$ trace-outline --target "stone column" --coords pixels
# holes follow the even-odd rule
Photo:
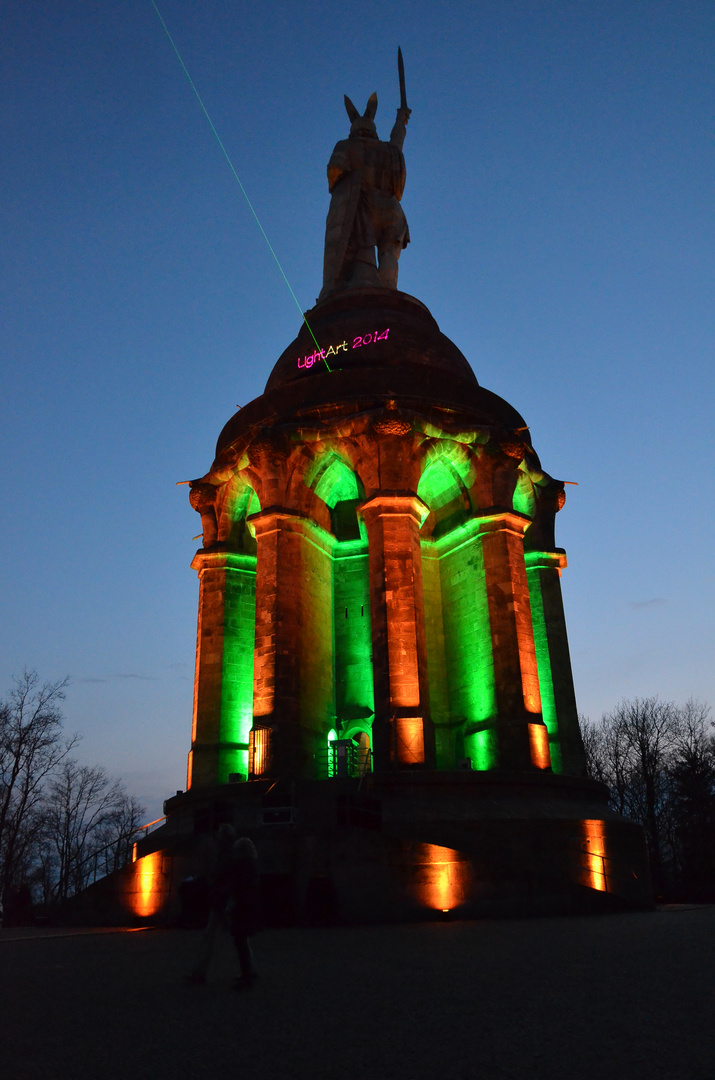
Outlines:
[[[195,675],[192,744],[189,760],[187,787],[203,787],[226,783],[232,773],[247,774],[247,750],[252,711],[253,634],[256,561],[253,556],[225,551],[198,551],[191,566],[198,571],[200,586]]]
[[[585,768],[585,758],[579,726],[560,582],[560,570],[566,566],[566,554],[558,551],[532,551],[525,554],[535,640],[543,714],[548,729],[554,771],[577,776],[583,775]]]
[[[420,542],[419,530],[426,508],[417,495],[406,493],[380,493],[359,507],[368,532],[375,711],[373,730],[374,763],[376,771],[416,766],[434,767],[434,734],[430,716],[427,669]]]
[[[253,702],[254,727],[269,727],[270,775],[283,778],[312,775],[313,769],[310,759],[317,746],[323,727],[326,735],[334,709],[333,680],[333,642],[330,552],[322,530],[309,520],[284,508],[269,508],[247,519],[257,543],[257,572]]]
[[[482,549],[492,645],[495,705],[497,716],[496,740],[498,768],[516,770],[548,766],[547,741],[541,711],[538,675],[522,535],[530,523],[523,515],[506,511],[478,517],[479,537]]]

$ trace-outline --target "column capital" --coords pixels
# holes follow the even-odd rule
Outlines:
[[[529,551],[525,552],[525,561],[527,570],[538,569],[556,569],[560,570],[566,568],[567,564],[566,552],[562,549],[558,549],[553,551]]]
[[[404,491],[380,491],[358,506],[358,511],[368,525],[383,516],[407,515],[412,517],[419,528],[429,513],[429,509],[422,499],[414,492]]]
[[[281,507],[270,507],[246,518],[247,524],[251,533],[257,541],[262,537],[281,531],[285,533],[294,533],[302,536],[320,550],[332,554],[337,542],[335,537],[328,533],[310,517],[298,511]]]
[[[279,506],[271,506],[247,517],[246,521],[249,529],[254,537],[278,530],[282,522],[303,522],[308,520],[306,516],[295,510]]]
[[[216,569],[234,569],[255,572],[256,564],[255,556],[250,555],[240,552],[225,550],[199,550],[192,561],[191,568],[196,570],[199,574],[205,570]]]
[[[531,524],[531,518],[516,511],[495,509],[476,513],[473,519],[478,527],[478,535],[502,532],[510,533],[521,538]]]

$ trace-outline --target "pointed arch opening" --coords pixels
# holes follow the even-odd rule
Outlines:
[[[255,555],[256,546],[254,538],[246,525],[246,520],[250,515],[261,512],[261,503],[255,490],[248,482],[244,481],[239,483],[229,495],[226,502],[226,512],[228,519],[228,542],[237,549],[243,551],[248,554]]]
[[[331,530],[339,542],[365,540],[364,527],[357,516],[357,508],[364,495],[363,487],[357,475],[343,459],[333,453],[321,462],[310,484],[315,493],[330,509]]]
[[[469,512],[469,499],[463,478],[453,462],[441,456],[428,462],[419,481],[417,493],[429,508],[430,513],[423,529],[436,538],[450,531],[465,520]]]
[[[513,509],[517,512],[521,513],[533,519],[535,514],[536,502],[533,483],[527,474],[521,469],[519,469],[513,496],[512,503]]]

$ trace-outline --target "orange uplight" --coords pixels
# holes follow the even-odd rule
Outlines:
[[[424,733],[422,717],[398,717],[395,722],[396,729],[397,755],[398,761],[403,764],[421,764],[425,761],[424,744]]]
[[[253,728],[249,734],[249,761],[251,765],[251,775],[258,777],[265,775],[269,771],[270,751],[270,728]]]
[[[535,714],[541,713],[542,709],[540,689],[534,663],[533,647],[523,646],[520,642],[519,649],[520,664],[522,673],[522,687],[525,708],[528,713]]]
[[[131,895],[131,906],[135,915],[144,918],[148,918],[156,914],[161,907],[163,894],[162,851],[157,851],[138,859],[133,865],[135,890]]]
[[[390,702],[396,708],[419,708],[420,697],[417,622],[415,596],[415,569],[412,556],[406,554],[413,551],[419,514],[413,498],[401,496],[390,497],[380,496],[384,559],[384,597],[387,626],[387,648],[390,678]]]
[[[585,820],[581,823],[582,833],[582,847],[585,862],[583,884],[598,891],[608,892],[607,863],[605,836],[605,822],[598,820]]]
[[[457,850],[430,844],[418,845],[415,862],[415,868],[417,872],[417,890],[419,898],[424,906],[446,914],[460,904],[464,903],[471,874],[470,864],[462,854]]]
[[[546,769],[551,766],[551,762],[547,728],[541,724],[529,724],[530,753],[532,762],[537,768]]]

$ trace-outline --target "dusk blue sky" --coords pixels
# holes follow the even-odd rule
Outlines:
[[[579,708],[593,719],[631,695],[715,701],[713,662],[713,348],[715,340],[715,3],[647,0],[343,3],[156,0],[303,308],[311,307],[320,288],[327,191],[325,168],[334,143],[348,134],[344,92],[361,108],[376,89],[378,132],[387,139],[399,100],[395,50],[403,46],[411,117],[405,147],[408,180],[403,202],[413,239],[400,264],[400,288],[422,300],[470,361],[480,382],[512,403],[525,417],[546,471],[575,482],[557,522],[557,539],[570,558],[562,579]],[[72,676],[65,706],[68,729],[83,732],[80,756],[121,776],[156,817],[166,796],[184,787],[190,728],[198,585],[191,563],[201,522],[176,481],[201,476],[211,465],[217,435],[236,407],[261,393],[274,362],[298,331],[300,316],[205,120],[149,0],[8,0],[0,15],[3,212],[2,307],[3,617],[0,623],[0,690],[26,665],[47,679]]]

